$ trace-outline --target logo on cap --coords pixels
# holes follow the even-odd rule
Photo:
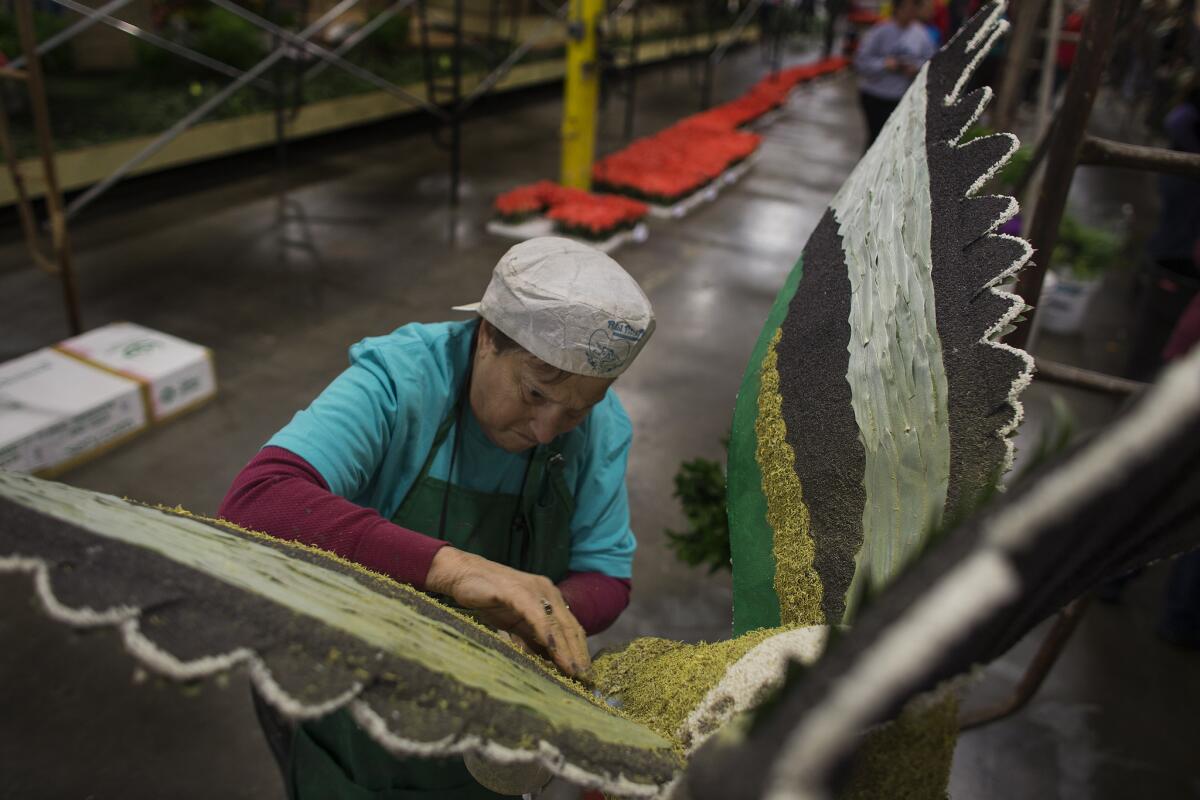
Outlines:
[[[628,358],[632,349],[645,333],[644,329],[637,329],[624,321],[608,320],[607,329],[599,328],[593,331],[588,343],[587,359],[590,366],[599,372],[610,372],[622,366]]]
[[[625,321],[608,320],[608,328],[612,337],[624,340],[630,342],[636,342],[640,340],[645,333],[644,329],[635,328]]]

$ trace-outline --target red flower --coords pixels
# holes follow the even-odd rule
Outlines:
[[[545,181],[517,188],[498,196],[494,204],[498,214],[508,218],[526,216],[545,211],[547,216],[569,231],[581,231],[595,237],[623,226],[631,226],[641,220],[649,211],[644,204],[624,197],[595,194]]]
[[[596,182],[617,191],[668,203],[692,194],[753,153],[761,143],[761,136],[737,129],[783,104],[795,85],[846,67],[847,59],[839,57],[802,65],[767,76],[739,99],[686,118],[659,133],[633,142],[628,147],[593,164],[593,177]],[[611,204],[611,196],[593,195],[545,181],[504,194],[495,201],[498,213],[510,216],[514,213],[504,209],[532,209],[534,214],[549,208],[549,217],[566,225],[591,230],[591,226],[619,225],[629,223]],[[644,205],[634,215],[634,220],[645,214]],[[598,196],[609,199],[597,202]]]

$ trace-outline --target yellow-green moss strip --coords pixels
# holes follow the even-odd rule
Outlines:
[[[626,716],[645,725],[672,742],[681,750],[677,737],[680,727],[689,714],[724,676],[731,665],[760,643],[781,631],[777,628],[753,631],[735,639],[714,643],[687,644],[651,637],[636,639],[621,651],[601,656],[593,663],[597,688],[606,695],[618,697],[623,705],[622,710]]]
[[[945,800],[958,730],[959,695],[955,689],[943,689],[943,696],[932,699],[919,698],[904,709],[896,719],[870,732],[852,765],[847,785],[838,796],[839,800],[879,800],[883,798],[903,798],[907,800]]]
[[[786,424],[783,418],[777,348],[782,332],[776,331],[762,362],[758,410],[755,426],[757,441],[756,459],[761,471],[763,492],[766,498],[768,523],[773,532],[773,545],[775,565],[774,587],[779,601],[781,624],[785,627],[818,625],[825,622],[821,605],[823,589],[819,576],[813,567],[815,547],[811,534],[809,511],[803,500],[802,486],[795,471],[795,452],[786,439]]]

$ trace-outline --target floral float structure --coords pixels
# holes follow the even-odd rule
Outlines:
[[[155,508],[21,475],[0,472],[0,572],[27,574],[49,618],[76,627],[114,627],[129,654],[155,673],[192,682],[244,666],[264,698],[289,719],[307,719],[345,708],[376,743],[398,755],[463,755],[480,780],[506,793],[533,790],[550,774],[621,797],[772,798],[944,797],[955,732],[955,685],[962,675],[1002,654],[1042,619],[1108,577],[1200,545],[1200,350],[1176,365],[1118,420],[1002,494],[990,496],[1009,460],[1032,360],[1001,340],[1025,304],[1002,287],[1029,257],[1028,244],[994,232],[1016,209],[1012,199],[977,194],[1016,146],[1008,134],[960,142],[991,93],[962,91],[972,68],[1005,29],[1002,2],[986,5],[921,72],[879,139],[834,199],[776,300],[746,372],[735,415],[729,470],[736,638],[709,645],[643,638],[596,660],[596,690],[620,710],[452,608],[329,554],[171,509]]]
[[[581,240],[605,252],[611,252],[629,241],[643,242],[649,234],[644,221],[649,210],[645,204],[626,197],[593,193],[547,181],[540,182],[516,188],[497,197],[494,203],[495,218],[488,224],[489,233],[520,240],[553,233]]]

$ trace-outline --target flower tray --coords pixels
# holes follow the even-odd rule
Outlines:
[[[645,204],[626,197],[592,193],[559,185],[548,181],[541,182],[517,188],[498,197],[494,204],[497,216],[487,227],[493,234],[521,240],[543,235],[560,234],[592,244],[607,252],[628,241],[643,241],[649,233],[642,222],[649,211]]]
[[[555,235],[565,236],[590,245],[606,253],[611,253],[628,243],[640,243],[646,241],[650,232],[645,222],[638,222],[632,225],[623,225],[608,231],[597,232],[583,229],[572,229],[556,224],[554,220],[542,216],[515,226],[505,224],[498,219],[490,221],[486,227],[488,232],[501,237],[521,241],[538,236]]]

